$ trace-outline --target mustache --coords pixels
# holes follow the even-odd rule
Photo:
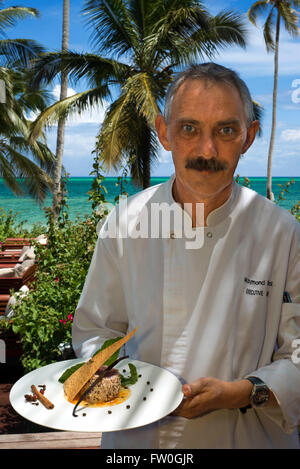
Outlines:
[[[196,158],[187,158],[185,166],[186,169],[194,169],[200,171],[214,171],[214,172],[226,170],[228,166],[229,165],[225,162],[214,157],[207,159],[201,156],[200,156]]]

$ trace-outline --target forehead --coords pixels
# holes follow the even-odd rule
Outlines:
[[[221,120],[234,117],[241,120],[246,120],[244,105],[239,93],[236,87],[230,84],[209,81],[201,79],[188,79],[180,85],[173,98],[171,113],[171,121],[187,118],[193,118],[200,121],[210,119]]]

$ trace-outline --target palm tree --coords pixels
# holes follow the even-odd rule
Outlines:
[[[56,103],[39,116],[35,123],[32,134],[32,139],[37,137],[45,125],[50,125],[61,117],[77,111],[81,112],[87,108],[104,100],[117,92],[118,96],[109,107],[96,142],[96,150],[108,169],[118,168],[126,161],[131,161],[130,168],[133,181],[146,187],[150,185],[151,168],[158,156],[158,146],[154,130],[155,117],[163,103],[167,87],[174,77],[175,71],[192,61],[212,57],[221,49],[231,44],[237,44],[245,48],[245,29],[240,16],[232,12],[222,12],[212,17],[198,0],[87,0],[83,12],[92,31],[91,38],[95,53],[80,54],[75,52],[55,53],[47,54],[36,61],[33,71],[34,77],[33,85],[47,84],[64,69],[74,81],[85,78],[90,85],[89,89]]]
[[[24,186],[30,195],[40,202],[44,200],[47,191],[51,185],[51,179],[48,175],[53,165],[53,155],[46,145],[46,141],[43,135],[35,142],[29,142],[31,123],[27,116],[31,112],[37,113],[49,106],[49,95],[42,90],[34,91],[30,88],[29,72],[20,67],[28,65],[29,61],[45,50],[39,44],[34,41],[26,39],[0,39],[0,79],[5,85],[5,102],[0,104],[0,175],[8,187],[17,195],[24,194]],[[14,25],[17,20],[29,17],[38,17],[38,11],[32,8],[12,7],[0,10],[0,35],[4,38],[7,28]]]
[[[248,18],[256,27],[256,20],[258,15],[268,14],[263,27],[263,33],[267,51],[274,51],[274,76],[273,95],[272,118],[272,124],[268,155],[267,182],[267,198],[274,201],[274,195],[272,191],[272,165],[276,128],[277,100],[278,78],[278,63],[279,49],[280,31],[281,19],[287,31],[295,38],[299,33],[298,22],[298,13],[293,9],[300,6],[300,0],[261,0],[254,3],[248,11]],[[275,25],[275,41],[273,30]]]
[[[26,66],[31,59],[44,51],[44,49],[35,41],[28,39],[10,39],[6,37],[6,30],[15,25],[17,21],[31,17],[37,18],[39,14],[36,9],[27,7],[10,7],[6,8],[0,9],[0,37],[2,37],[0,40],[0,67],[10,67],[18,63]],[[0,0],[0,4],[4,2]]]
[[[61,185],[62,169],[64,145],[65,125],[66,119],[63,115],[58,121],[57,135],[56,154],[56,158],[54,168],[54,177],[52,207],[54,216],[54,220],[57,220],[59,213],[59,203],[61,196]],[[64,52],[68,50],[69,34],[69,11],[70,9],[69,0],[63,0],[63,21],[62,44],[62,51]],[[60,100],[64,100],[67,96],[68,86],[68,75],[65,70],[62,70],[61,75],[61,79]]]
[[[47,146],[45,138],[43,135],[35,142],[29,142],[31,123],[27,117],[31,112],[37,113],[46,108],[49,103],[48,94],[40,90],[35,92],[31,90],[28,77],[25,72],[0,68],[0,78],[5,82],[6,88],[6,99],[5,103],[0,104],[0,176],[3,177],[5,184],[17,195],[24,194],[24,187],[33,198],[41,203],[44,199],[48,191],[52,184],[51,175],[54,160],[54,156]]]

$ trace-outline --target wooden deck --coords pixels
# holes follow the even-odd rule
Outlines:
[[[3,449],[100,449],[101,439],[101,433],[97,433],[57,431],[53,431],[28,421],[15,412],[9,401],[9,392],[13,385],[22,375],[21,369],[16,367],[7,370],[4,365],[0,365],[0,450]]]
[[[5,449],[72,449],[100,449],[100,444],[101,438],[99,433],[93,433],[67,432],[61,432],[37,433],[0,435],[0,450]]]

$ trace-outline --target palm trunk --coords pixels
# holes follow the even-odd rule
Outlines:
[[[267,198],[274,201],[274,195],[272,191],[272,164],[274,145],[275,141],[276,125],[277,100],[278,78],[278,64],[279,46],[280,24],[280,14],[278,10],[278,12],[276,27],[275,51],[274,56],[274,78],[273,97],[272,120],[272,125],[270,141],[268,157],[267,178]]]
[[[56,151],[56,157],[54,173],[54,184],[53,191],[52,208],[54,216],[55,222],[58,218],[59,214],[59,206],[61,198],[61,185],[62,167],[64,146],[65,124],[65,118],[60,118],[58,122],[57,136]],[[62,45],[62,51],[68,50],[69,36],[69,0],[63,0],[63,22]],[[61,77],[61,81],[60,100],[61,100],[67,97],[68,83],[68,75],[62,70]]]
[[[150,154],[151,148],[151,131],[148,126],[149,125],[145,124],[143,134],[142,156],[143,166],[142,164],[143,170],[143,189],[150,187],[151,183],[151,166],[150,162],[151,158]]]

